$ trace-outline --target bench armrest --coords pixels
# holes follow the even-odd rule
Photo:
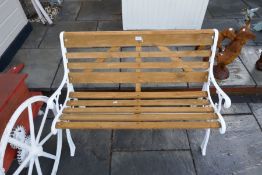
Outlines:
[[[212,53],[209,61],[210,61],[209,77],[208,84],[208,89],[209,87],[209,85],[211,81],[216,89],[216,93],[218,94],[219,102],[217,108],[218,106],[218,111],[222,110],[221,109],[223,99],[225,100],[224,105],[225,108],[229,108],[231,105],[231,101],[227,94],[220,88],[216,81],[214,77],[213,71],[214,61],[215,58],[217,45],[219,33],[217,29],[214,29],[214,34],[215,32],[214,39],[214,43],[212,47],[211,48]],[[209,96],[210,96],[210,92],[209,92]],[[208,90],[209,91],[209,88]]]
[[[222,103],[223,98],[225,100],[224,105],[225,108],[229,108],[231,105],[231,100],[227,94],[220,88],[215,79],[213,75],[213,73],[210,77],[210,80],[213,84],[216,89],[216,93],[218,94],[219,99],[219,103]],[[221,107],[221,104],[220,105]]]
[[[211,73],[209,77],[209,80],[207,84],[207,88],[208,96],[212,106],[213,106],[215,111],[217,114],[219,118],[220,119],[218,119],[221,125],[220,132],[222,134],[224,134],[226,130],[226,125],[224,120],[221,114],[220,113],[222,107],[223,99],[224,101],[224,106],[225,108],[229,108],[231,105],[231,101],[227,94],[220,88],[215,79],[212,70]],[[210,85],[209,87],[210,81],[213,84],[216,89],[216,92],[218,96],[218,103],[213,104],[215,103],[212,100],[210,93]]]
[[[49,99],[47,104],[49,108],[56,111],[55,113],[55,117],[53,121],[51,129],[54,134],[58,131],[55,129],[55,125],[61,115],[63,110],[66,106],[66,104],[69,98],[69,93],[73,91],[73,88],[71,84],[69,83],[68,76],[65,72],[63,78],[63,79],[61,83],[57,89],[51,96]],[[66,88],[66,96],[64,102],[59,102],[59,101],[61,94],[62,90],[65,86]]]

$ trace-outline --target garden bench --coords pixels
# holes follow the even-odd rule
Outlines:
[[[37,135],[30,133],[33,150],[40,150],[37,155],[47,157],[56,160],[52,171],[55,175],[59,161],[62,141],[61,129],[66,129],[67,137],[72,156],[74,155],[75,147],[70,134],[70,129],[206,129],[205,137],[201,145],[202,154],[205,155],[211,128],[219,129],[221,134],[225,133],[226,128],[224,120],[220,113],[223,100],[226,108],[230,107],[231,103],[230,99],[221,89],[216,82],[213,75],[213,68],[218,36],[218,30],[177,30],[155,31],[126,31],[104,32],[64,32],[60,33],[60,39],[63,58],[64,72],[62,83],[50,98],[40,96],[29,99],[21,105],[20,112],[28,108],[29,120],[33,126],[30,108],[31,104],[37,101],[42,101],[48,104],[42,120],[44,124],[49,108],[56,114],[51,127],[51,132],[42,140],[38,138],[42,131],[41,126]],[[133,84],[134,89],[130,91],[110,91],[106,90],[86,91],[80,91],[78,87],[90,84]],[[197,91],[187,90],[174,90],[147,89],[144,85],[164,85],[168,83],[199,83],[203,84],[202,90]],[[57,150],[56,155],[51,155],[38,148],[55,133],[57,137]],[[19,143],[13,137],[5,136],[1,144],[5,146],[9,143],[24,147],[29,147]],[[218,103],[214,103],[209,90],[212,83],[218,95]],[[63,103],[59,102],[63,87],[67,89],[65,101]],[[37,158],[29,158],[23,161],[30,162],[29,170],[34,163],[38,166]],[[5,129],[8,136],[15,124],[12,124]],[[196,50],[196,46],[205,46],[206,50]],[[201,61],[203,57],[210,57],[208,62]],[[18,118],[19,112],[12,117]]]

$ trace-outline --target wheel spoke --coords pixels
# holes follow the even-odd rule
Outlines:
[[[52,154],[45,152],[43,152],[41,156],[51,159],[54,159],[55,161],[56,157],[56,156]]]
[[[18,168],[13,174],[14,175],[19,175],[20,173],[24,168],[30,160],[32,156],[33,155],[29,155],[22,163]]]
[[[32,175],[33,168],[34,162],[34,158],[31,158],[30,161],[29,170],[28,171],[28,175]]]
[[[42,171],[40,165],[40,163],[38,157],[35,158],[35,163],[38,175],[42,175]]]
[[[35,143],[35,136],[34,125],[33,116],[31,103],[28,107],[28,114],[29,118],[30,132],[31,142],[33,146]]]
[[[29,151],[31,150],[31,147],[25,143],[19,141],[13,138],[9,138],[8,141],[8,143],[18,146],[20,148],[25,149]]]
[[[50,133],[38,144],[42,146],[42,145],[46,143],[46,141],[54,134]]]
[[[44,125],[46,121],[47,115],[49,110],[48,105],[47,107],[44,114],[41,124],[39,130],[37,134],[36,141],[36,143],[38,143],[40,139],[44,126]]]

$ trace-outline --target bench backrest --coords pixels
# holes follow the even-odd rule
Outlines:
[[[146,84],[181,83],[200,83],[207,82],[210,64],[211,63],[202,61],[202,57],[210,57],[212,63],[215,55],[212,52],[215,52],[214,41],[215,31],[209,30],[179,30],[157,31],[133,31],[101,32],[66,32],[62,33],[62,45],[66,50],[64,61],[65,68],[69,70],[69,82],[73,84],[90,84],[97,83],[110,84],[114,83],[119,84],[121,83],[134,84],[136,91],[141,91],[141,85]],[[205,46],[204,49],[195,49],[199,46]]]

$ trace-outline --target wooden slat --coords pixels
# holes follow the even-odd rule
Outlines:
[[[67,129],[192,129],[211,128],[220,128],[220,123],[218,122],[59,122],[56,124],[56,128]]]
[[[70,98],[89,99],[130,99],[139,98],[144,99],[163,98],[167,99],[176,98],[174,99],[183,98],[196,98],[207,97],[207,92],[203,91],[185,91],[183,92],[71,92],[69,95]]]
[[[108,62],[104,63],[84,62],[72,62],[68,63],[68,68],[71,69],[122,69],[140,69],[138,68],[145,69],[155,69],[159,68],[163,69],[178,68],[198,68],[207,69],[209,68],[209,64],[208,62],[192,61],[188,62],[184,62],[180,61],[181,62],[144,62],[140,63],[130,62]]]
[[[65,47],[70,48],[93,47],[102,47],[123,46],[135,46],[138,42],[134,39],[138,36],[142,37],[143,39],[142,45],[150,46],[151,45],[207,45],[211,45],[213,42],[212,36],[214,32],[206,31],[200,31],[202,30],[195,31],[191,31],[182,31],[178,32],[174,31],[161,31],[163,32],[155,31],[149,31],[145,32],[141,31],[131,32],[122,31],[112,32],[67,32],[64,33],[64,39]]]
[[[112,52],[121,50],[120,49],[120,47],[111,47],[110,50],[109,48],[107,52]],[[98,58],[100,59],[96,59],[97,64],[98,63],[101,63],[105,61],[105,58]],[[94,68],[92,67],[85,69],[85,72],[89,72],[93,71]]]
[[[138,57],[139,55],[144,58],[146,58],[151,57],[149,58],[156,57],[209,57],[211,53],[211,51],[209,50],[197,50],[189,51],[191,50],[187,51],[178,51],[158,52],[137,52],[139,51],[131,52],[70,52],[66,54],[66,57],[69,59],[91,58],[123,58]]]
[[[170,99],[165,99],[163,100],[140,100],[140,105],[143,106],[167,106],[186,105],[207,105],[209,104],[208,100],[200,99]],[[133,106],[137,105],[137,100],[72,100],[67,102],[67,106]]]
[[[138,112],[145,113],[196,113],[213,112],[213,108],[211,107],[138,107],[140,108],[134,107],[90,107],[86,108],[65,108],[63,112],[66,113],[134,113]]]
[[[208,72],[154,72],[90,72],[84,73],[74,72],[70,72],[69,75],[69,81],[74,84],[77,83],[167,83],[196,82],[194,83],[201,82],[206,82],[208,77]]]
[[[60,118],[60,120],[81,121],[163,121],[182,120],[211,120],[216,119],[218,118],[216,114],[212,113],[203,113],[201,114],[146,114],[126,115],[115,115],[117,114],[111,115],[102,115],[82,114],[63,114]]]
[[[167,51],[171,51],[168,47],[162,46],[157,47],[162,51],[165,51],[163,52]],[[193,68],[191,67],[183,67],[183,70],[188,72],[193,70]],[[171,60],[174,61],[182,61],[180,58],[176,57],[171,57]]]
[[[159,34],[186,34],[184,33],[191,34],[210,34],[211,36],[214,34],[214,30],[212,29],[191,30],[186,29],[180,29],[176,30],[146,30],[122,31],[88,31],[70,32],[65,32],[64,34],[65,38],[67,37],[79,35],[81,36],[84,35],[89,35],[93,36],[100,35],[108,36],[109,35],[116,35],[114,34],[121,35],[131,35],[146,34],[150,35]]]
[[[141,61],[141,54],[139,54],[135,59],[135,60],[138,65],[138,69],[137,67],[136,72],[141,72],[139,65],[140,65]],[[135,85],[135,91],[137,92],[141,92],[141,84],[138,80]],[[136,47],[136,52],[140,52],[139,53],[142,51],[141,42],[138,42],[138,43]]]
[[[164,46],[158,46],[159,50],[163,52],[170,52],[171,51],[168,47]],[[181,61],[181,58],[173,56],[171,57],[170,57],[172,61]]]

